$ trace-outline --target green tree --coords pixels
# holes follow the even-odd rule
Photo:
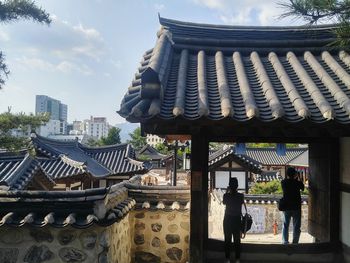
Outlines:
[[[129,133],[129,136],[132,138],[126,142],[130,143],[136,150],[140,150],[145,144],[146,146],[146,137],[141,136],[141,129],[142,128],[138,127],[131,133]]]
[[[156,144],[154,148],[160,153],[166,155],[170,154],[169,153],[169,149],[168,151],[167,145],[166,147],[163,143],[160,143]]]
[[[13,137],[12,133],[14,129],[18,129],[23,132],[30,131],[44,124],[50,119],[48,114],[39,115],[33,116],[35,115],[27,115],[23,113],[13,114],[9,111],[4,113],[0,114],[0,149],[6,149],[12,151],[16,151],[22,148],[30,147],[28,137]]]
[[[21,19],[26,20],[31,20],[40,23],[50,25],[51,21],[49,14],[44,10],[36,5],[34,1],[30,0],[5,0],[0,2],[0,22],[5,23],[9,23],[17,21]],[[5,80],[8,76],[10,72],[5,62],[4,54],[0,50],[0,90],[5,85]]]
[[[300,18],[306,20],[310,24],[315,24],[320,22],[333,23],[340,24],[334,31],[337,36],[337,41],[331,44],[339,46],[348,47],[350,43],[350,0],[290,0],[286,3],[279,3],[280,6],[284,8],[285,12],[281,16],[281,18],[290,17]]]
[[[86,145],[91,147],[95,147],[100,146],[99,142],[100,141],[93,138],[89,138],[86,142]]]
[[[112,127],[109,131],[107,137],[102,137],[100,141],[100,145],[108,145],[119,144],[121,143],[120,134],[121,129],[116,127]]]

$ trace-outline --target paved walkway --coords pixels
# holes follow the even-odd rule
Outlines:
[[[248,233],[245,238],[240,241],[243,243],[266,244],[281,244],[282,242],[282,235],[283,234],[279,233],[277,235],[271,234],[273,233],[257,234],[250,234]],[[314,238],[309,234],[305,232],[302,232],[300,238],[299,243],[314,243]],[[224,240],[224,237],[220,235],[221,236],[211,237],[220,240]],[[292,239],[292,232],[290,232],[289,235],[290,243]]]
[[[282,240],[282,235],[283,234],[279,233],[277,235],[266,233],[268,234],[247,234],[245,238],[243,240],[242,238],[242,243],[248,243],[273,244],[281,244]],[[314,243],[314,238],[309,234],[305,232],[302,232],[300,238],[299,243]],[[289,235],[290,243],[292,239],[292,232],[290,232]]]

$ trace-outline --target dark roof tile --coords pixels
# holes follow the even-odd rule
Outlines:
[[[143,59],[142,66],[136,74],[135,80],[121,103],[119,114],[131,122],[142,122],[150,119],[169,120],[179,117],[189,121],[203,119],[218,121],[228,118],[238,122],[247,121],[252,118],[265,122],[271,122],[281,118],[284,122],[295,123],[305,121],[315,124],[333,120],[337,123],[350,124],[350,57],[345,51],[332,49],[326,45],[336,37],[331,30],[337,26],[295,27],[250,27],[210,25],[189,23],[160,18],[162,26],[155,48],[147,53]],[[159,83],[159,89],[151,94],[147,87],[149,83]]]

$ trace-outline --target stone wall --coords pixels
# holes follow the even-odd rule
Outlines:
[[[172,262],[183,263],[188,261],[189,255],[189,233],[190,229],[189,220],[189,211],[181,211],[173,210],[169,211],[148,209],[132,211],[129,215],[129,219],[131,232],[132,245],[131,246],[132,263],[149,263]]]
[[[277,208],[277,204],[259,203],[258,204],[252,203],[253,204],[248,203],[247,206],[248,213],[252,216],[253,220],[253,224],[251,230],[247,233],[272,233],[275,220],[278,226],[278,232],[281,232],[282,226],[282,213]],[[217,239],[223,239],[223,222],[225,206],[217,199],[211,198],[209,206],[209,217],[208,221],[209,233],[209,237]],[[308,227],[308,205],[302,205],[302,218],[301,231],[307,231]],[[292,227],[292,224],[289,226]]]
[[[131,247],[131,237],[130,233],[129,214],[124,219],[119,222],[114,224],[107,228],[107,235],[108,239],[105,243],[108,251],[108,256],[109,262],[116,263],[129,263],[131,259],[130,253]]]
[[[69,227],[60,229],[49,227],[40,228],[36,227],[27,227],[15,228],[2,226],[0,229],[0,263],[20,263],[24,262],[31,263],[42,263],[40,262],[51,263],[79,262],[90,263],[107,263],[107,256],[106,233],[102,227],[94,226],[87,229],[77,229]]]

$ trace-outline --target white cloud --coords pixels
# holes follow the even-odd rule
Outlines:
[[[86,65],[78,65],[74,63],[67,61],[62,61],[57,64],[52,63],[44,60],[40,58],[33,58],[21,57],[23,58],[18,58],[14,61],[16,61],[16,65],[25,70],[40,70],[46,72],[60,72],[66,74],[72,74],[77,73],[85,75],[90,75],[92,74],[92,70]]]
[[[38,51],[38,53],[44,53],[47,55],[52,55],[62,60],[69,60],[78,63],[87,59],[91,59],[94,61],[100,61],[107,56],[108,51],[104,39],[101,34],[96,28],[86,26],[81,23],[74,25],[66,21],[61,20],[53,14],[51,26],[34,27],[29,24],[12,28],[11,36],[11,42],[17,43],[16,47],[26,51],[29,47]],[[1,38],[1,31],[0,33],[0,40]]]
[[[10,37],[8,33],[2,30],[0,30],[0,40],[1,42],[5,42],[10,41]]]
[[[264,26],[281,25],[291,24],[292,19],[288,19],[280,20],[278,18],[283,11],[278,4],[279,0],[247,0],[243,1],[239,0],[191,0],[195,3],[213,10],[217,12],[217,16],[226,24],[245,25],[260,25]],[[297,20],[292,23],[296,24]]]

